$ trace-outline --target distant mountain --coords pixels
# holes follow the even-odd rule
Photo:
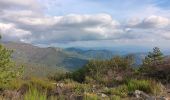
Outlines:
[[[12,55],[12,59],[19,64],[26,66],[26,69],[27,73],[35,73],[36,71],[36,75],[40,75],[41,77],[41,74],[46,75],[47,73],[51,73],[57,71],[55,70],[62,71],[72,71],[79,68],[83,66],[91,59],[109,59],[116,55],[121,55],[118,53],[110,50],[102,49],[91,49],[85,48],[87,49],[75,48],[76,47],[61,49],[63,48],[49,47],[43,48],[35,46],[30,44],[22,43],[7,42],[2,44],[4,45],[4,46],[14,51]],[[142,58],[143,60],[146,54],[147,53],[132,53],[135,59],[135,65],[138,65],[142,63]],[[122,54],[122,56],[126,56],[128,54]]]
[[[116,50],[118,51],[112,50],[113,51],[109,50],[99,49],[94,50],[96,49],[90,49],[92,48],[88,49],[87,48],[85,49],[78,48],[73,47],[65,49],[67,51],[71,53],[71,52],[75,54],[80,55],[88,59],[109,59],[113,57],[114,56],[118,55],[122,56],[133,55],[135,61],[135,65],[139,65],[142,64],[143,59],[144,59],[147,54],[148,53],[142,52],[144,53],[138,52],[140,53],[136,52],[132,53],[128,53],[128,50],[123,52],[124,51],[118,50],[120,51]]]
[[[59,69],[74,70],[78,68],[83,66],[84,65],[88,62],[88,60],[83,58],[79,55],[78,55],[71,53],[68,52],[63,49],[59,48],[50,47],[46,48],[42,48],[35,46],[34,46],[30,44],[22,43],[7,42],[2,44],[9,49],[13,50],[14,51],[12,57],[14,61],[21,64],[21,63],[29,67],[30,66],[44,66],[49,68],[47,69]]]
[[[109,59],[113,57],[114,55],[115,54],[111,51],[107,50],[102,49],[104,50],[100,50],[88,49],[90,50],[86,49],[86,50],[75,48],[68,48],[64,50],[68,51],[66,52],[71,52],[82,56],[83,58],[90,59]]]

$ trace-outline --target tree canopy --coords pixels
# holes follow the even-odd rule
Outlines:
[[[9,83],[9,81],[10,81],[15,78],[21,76],[22,70],[23,67],[17,67],[13,61],[12,62],[11,57],[12,51],[7,49],[1,44],[0,45],[0,85],[5,85]]]

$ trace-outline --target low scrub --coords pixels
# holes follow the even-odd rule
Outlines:
[[[163,86],[161,83],[151,80],[141,80],[131,79],[133,80],[129,80],[124,83],[124,84],[114,88],[106,88],[104,91],[104,93],[113,96],[111,95],[115,95],[119,97],[124,98],[128,96],[130,94],[135,92],[135,90],[139,90],[145,92],[145,93],[157,96],[157,95],[161,95],[163,92],[164,87]]]
[[[132,79],[134,80],[130,80],[126,82],[126,85],[129,92],[134,92],[136,90],[140,90],[147,93],[156,95],[162,92],[163,86],[161,83],[151,80],[140,80]]]
[[[24,100],[47,100],[47,97],[45,92],[43,93],[39,91],[35,88],[31,88],[33,87],[29,88],[29,90],[24,96]]]

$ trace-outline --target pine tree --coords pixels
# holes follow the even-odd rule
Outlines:
[[[3,85],[4,86],[10,82],[8,81],[10,81],[15,78],[21,76],[23,70],[21,69],[24,67],[17,67],[13,61],[12,63],[11,57],[12,51],[7,49],[2,45],[0,43],[0,83],[1,87],[0,87],[1,89]]]
[[[153,48],[153,52],[149,52],[149,53],[146,57],[144,61],[145,64],[152,64],[156,65],[157,62],[161,62],[163,59],[163,54],[158,47],[154,47],[156,48]]]
[[[158,47],[154,47],[156,48],[153,48],[153,51],[148,53],[148,54],[143,61],[142,68],[144,70],[151,71],[153,67],[156,67],[158,63],[161,63],[163,59],[163,57],[164,57],[162,52],[161,51]]]

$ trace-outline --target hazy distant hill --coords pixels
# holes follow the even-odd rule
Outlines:
[[[35,46],[34,46],[30,44],[20,43],[6,42],[8,43],[3,43],[5,46],[6,47],[13,50],[14,51],[12,56],[13,60],[19,63],[21,63],[27,66],[43,66],[48,67],[48,69],[52,68],[55,69],[53,68],[59,69],[57,68],[63,69],[63,68],[67,70],[73,70],[78,68],[82,66],[87,63],[88,60],[84,59],[78,55],[73,54],[66,51],[60,48],[56,48],[50,47],[46,48],[42,48]]]
[[[114,55],[112,51],[106,50],[95,50],[91,49],[87,50],[89,49],[85,50],[76,48],[69,48],[65,49],[66,51],[74,53],[80,55],[85,58],[90,59],[109,59],[113,57]]]
[[[100,50],[73,48],[67,48],[65,49],[53,47],[42,48],[29,44],[23,43],[5,42],[7,43],[2,43],[8,48],[14,50],[12,57],[14,61],[15,61],[19,64],[22,64],[27,67],[26,68],[27,72],[34,73],[34,70],[38,70],[40,72],[35,74],[41,75],[42,74],[44,75],[49,72],[49,73],[54,72],[57,70],[73,70],[77,69],[81,67],[87,63],[89,59],[109,59],[113,57],[115,55],[114,52],[107,50]],[[137,64],[141,64],[142,60],[146,54],[147,53],[134,53],[135,63]]]

